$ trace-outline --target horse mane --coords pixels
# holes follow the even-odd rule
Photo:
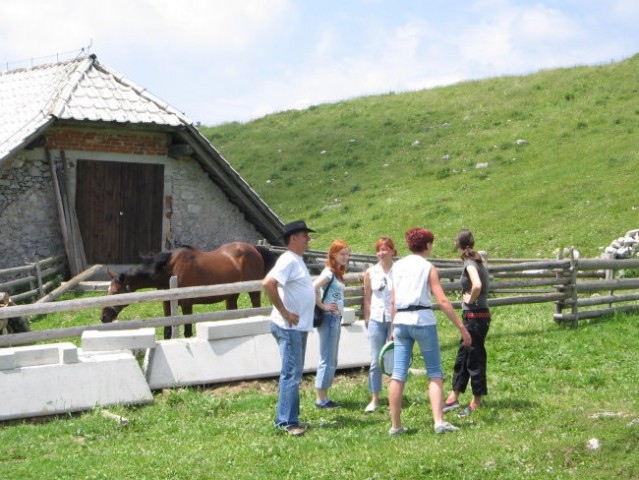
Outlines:
[[[121,275],[134,276],[136,277],[141,276],[146,276],[151,277],[160,272],[164,272],[169,261],[172,255],[172,251],[161,251],[161,252],[145,255],[141,255],[141,263],[133,267]]]

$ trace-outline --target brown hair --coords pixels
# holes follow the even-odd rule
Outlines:
[[[471,259],[483,263],[483,259],[479,253],[474,250],[475,241],[471,230],[463,229],[458,232],[456,240],[456,246],[461,252],[461,260],[467,260]]]

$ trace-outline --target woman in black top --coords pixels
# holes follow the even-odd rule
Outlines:
[[[464,229],[457,234],[456,247],[460,250],[463,263],[463,269],[461,277],[462,293],[462,316],[463,322],[471,336],[472,342],[471,346],[466,347],[460,344],[455,362],[452,389],[444,405],[444,413],[460,407],[458,396],[465,391],[470,380],[473,397],[470,403],[458,416],[467,416],[480,406],[482,396],[488,394],[486,379],[487,354],[484,343],[490,326],[490,312],[488,306],[487,296],[489,285],[489,275],[483,259],[474,249],[475,242],[472,232]]]

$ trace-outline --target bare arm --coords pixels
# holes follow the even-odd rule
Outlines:
[[[477,267],[474,265],[468,265],[466,269],[469,279],[471,283],[471,291],[463,293],[462,298],[464,302],[468,305],[474,304],[481,293],[482,285],[481,279]]]
[[[439,275],[437,269],[433,266],[431,270],[429,279],[431,291],[442,311],[459,330],[462,336],[463,346],[470,346],[472,342],[470,335],[460,319],[459,318],[444,292],[439,279]]]
[[[334,313],[335,315],[339,314],[339,310],[337,305],[335,302],[327,303],[323,303],[319,294],[319,290],[330,282],[330,278],[327,278],[322,276],[318,276],[313,282],[313,286],[315,290],[316,294],[316,304],[321,310]]]
[[[297,314],[287,311],[278,292],[278,283],[275,278],[267,276],[262,283],[263,288],[270,300],[273,307],[277,309],[285,320],[291,325],[297,325],[299,321],[299,317]]]
[[[363,280],[364,287],[363,310],[363,315],[366,327],[367,329],[369,324],[370,314],[370,307],[372,295],[372,292],[370,276],[370,273],[367,269],[364,275],[364,282]]]

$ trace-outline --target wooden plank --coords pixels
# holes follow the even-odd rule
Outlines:
[[[77,274],[77,266],[75,261],[75,257],[70,239],[70,226],[63,205],[63,201],[61,195],[60,187],[57,176],[55,163],[50,154],[49,149],[45,147],[45,153],[46,159],[50,166],[50,170],[53,184],[59,223],[67,256],[67,261],[69,265],[72,275]]]
[[[36,342],[56,340],[64,338],[80,337],[84,331],[93,330],[107,331],[137,329],[142,328],[162,328],[167,326],[191,324],[208,321],[230,320],[262,315],[270,315],[272,306],[239,310],[230,310],[202,313],[196,313],[186,316],[180,315],[171,317],[157,317],[140,320],[132,320],[126,321],[65,328],[61,329],[34,331],[16,334],[0,335],[0,347],[24,345]]]
[[[94,265],[82,272],[77,275],[70,280],[64,283],[59,287],[49,293],[45,295],[34,303],[42,303],[49,302],[53,300],[64,293],[72,288],[82,281],[93,276],[96,272],[100,270],[103,266],[98,264],[99,265]]]

